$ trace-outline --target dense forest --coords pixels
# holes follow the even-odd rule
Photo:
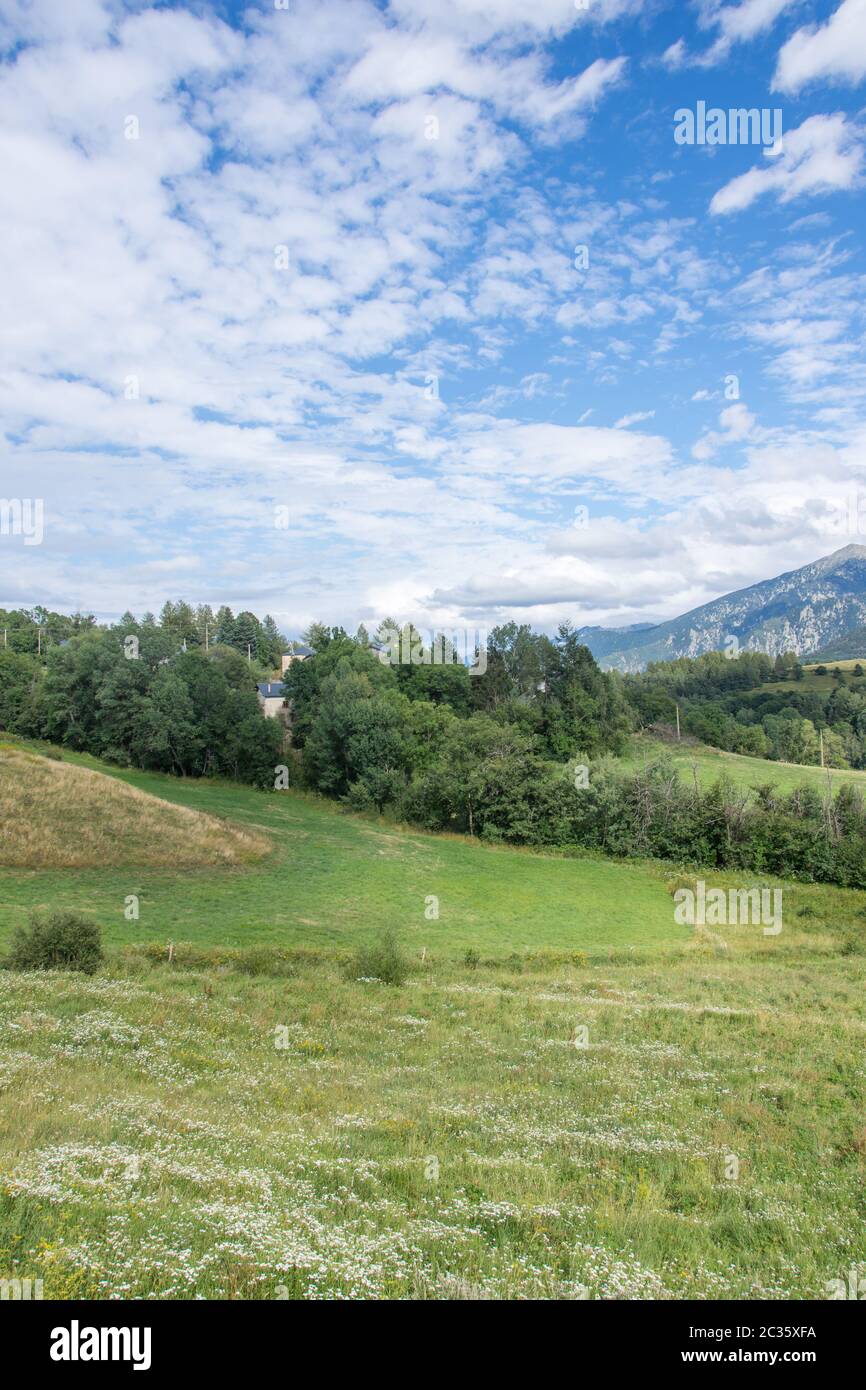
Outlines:
[[[23,614],[0,614],[7,641],[0,649],[0,727],[22,735],[43,739],[127,765],[185,775],[221,775],[270,786],[282,744],[281,726],[262,717],[254,685],[277,663],[286,643],[272,619],[220,609],[217,614],[179,602],[165,605],[158,620],[149,614],[139,621],[128,613],[113,627],[98,626],[91,616],[68,618],[39,609]]]
[[[617,758],[635,730],[671,731],[678,707],[684,732],[718,746],[791,761],[816,761],[816,738],[823,739],[826,762],[860,765],[866,740],[866,697],[841,673],[824,689],[806,688],[797,659],[747,653],[729,661],[722,653],[652,666],[639,677],[603,672],[566,622],[552,638],[511,622],[488,634],[485,670],[472,672],[443,635],[426,646],[414,629],[402,629],[413,660],[392,662],[386,635],[397,627],[387,619],[373,635],[313,624],[304,635],[315,656],[292,664],[284,678],[287,722],[263,717],[254,686],[277,670],[286,641],[272,619],[168,603],[160,614],[99,627],[91,617],[49,614],[3,615],[7,641],[0,651],[0,727],[120,763],[187,776],[221,775],[275,790],[287,784],[338,799],[347,806],[420,825],[504,842],[619,855],[651,855],[684,863],[733,867],[866,887],[866,816],[859,793],[845,786],[832,798],[804,788],[784,797],[773,790],[771,770],[745,795],[723,781],[707,791],[687,786],[664,758],[639,773],[626,773]]]

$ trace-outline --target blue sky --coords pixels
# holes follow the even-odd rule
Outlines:
[[[519,619],[549,629],[566,616],[579,624],[658,620],[866,537],[863,212],[866,0],[678,0],[451,0],[294,0],[243,5],[0,0],[0,213],[4,315],[0,393],[5,431],[0,496],[44,499],[43,543],[0,534],[0,606],[86,607],[104,617],[158,608],[167,596],[272,612],[289,634],[316,618],[352,626],[391,615],[426,628]],[[676,112],[706,107],[781,110],[782,145],[676,143]]]

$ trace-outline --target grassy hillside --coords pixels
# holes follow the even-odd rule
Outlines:
[[[819,665],[826,665],[832,669],[838,668],[843,671],[850,673],[858,666],[863,666],[866,670],[866,655],[836,660],[826,659],[818,659],[804,665],[807,678],[815,674]]]
[[[860,1236],[866,1171],[863,1047],[866,1031],[866,894],[815,885],[784,886],[784,930],[773,938],[750,926],[691,929],[674,925],[672,890],[693,880],[657,866],[554,858],[391,828],[303,796],[121,773],[98,786],[157,793],[178,807],[225,817],[273,840],[271,856],[244,869],[4,870],[0,914],[4,936],[30,905],[76,904],[105,923],[110,960],[96,976],[0,973],[0,1277],[43,1279],[45,1298],[193,1298],[825,1298],[827,1281],[866,1271]],[[394,926],[412,966],[405,984],[393,988],[346,968],[352,945]],[[125,894],[141,893],[141,922],[124,921]],[[425,897],[439,896],[439,920],[425,919]],[[711,884],[735,884],[735,876],[704,875]],[[168,964],[166,940],[182,943]]]
[[[703,744],[669,743],[643,735],[634,737],[621,762],[626,769],[637,769],[663,756],[672,757],[682,776],[690,781],[696,776],[701,787],[710,785],[722,775],[729,776],[737,786],[745,789],[771,782],[783,792],[798,786],[811,785],[823,793],[830,786],[834,791],[845,782],[855,783],[866,793],[866,771],[833,769],[778,762],[726,752]]]
[[[856,666],[862,666],[866,671],[866,660],[855,659],[812,664],[804,666],[804,675],[800,680],[772,681],[755,688],[758,692],[773,694],[798,691],[802,693],[813,691],[827,696],[833,691],[838,683],[837,677],[834,673],[836,669],[845,673],[849,688],[860,693],[866,692],[866,675],[858,676],[853,674]],[[819,674],[818,665],[823,665],[827,668],[824,674]]]
[[[47,758],[18,747],[0,745],[0,865],[31,869],[98,868],[102,873],[114,866],[162,866],[169,868],[244,865],[262,857],[271,847],[263,834],[240,829],[184,806],[170,805],[94,770]]]
[[[673,925],[662,872],[647,866],[549,857],[479,845],[462,837],[434,836],[347,814],[333,803],[289,791],[270,794],[228,783],[188,780],[117,770],[98,784],[131,796],[133,788],[172,803],[162,814],[223,816],[259,838],[264,832],[274,846],[269,856],[242,874],[215,871],[208,866],[187,869],[180,881],[172,869],[117,867],[107,858],[100,869],[5,873],[0,912],[0,942],[33,904],[81,908],[97,918],[112,945],[170,938],[194,943],[306,945],[348,947],[391,926],[411,945],[461,954],[468,947],[502,953],[533,950],[542,945],[558,950],[649,946],[681,939],[683,930]],[[127,922],[123,904],[130,893],[140,897],[140,920]],[[438,919],[428,918],[430,896],[438,898]],[[76,762],[98,768],[96,760],[80,758]]]
[[[345,978],[333,962],[299,961],[289,977],[251,979],[216,963],[189,971],[136,959],[97,978],[9,975],[0,992],[0,1240],[5,1276],[43,1278],[45,1297],[287,1297],[824,1298],[827,1280],[866,1270],[862,1241],[864,1174],[863,1046],[866,1029],[864,957],[837,954],[826,925],[805,921],[795,957],[745,943],[696,941],[678,956],[617,965],[524,969],[426,964],[400,989]]]

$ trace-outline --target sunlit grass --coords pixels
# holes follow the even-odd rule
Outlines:
[[[805,940],[799,957],[785,961],[732,939],[727,952],[700,940],[664,961],[591,967],[419,962],[402,988],[353,980],[327,957],[283,962],[290,974],[250,977],[227,965],[153,966],[138,954],[97,978],[7,975],[1,992],[0,1268],[44,1281],[45,1296],[184,1297],[825,1297],[825,1282],[864,1264],[863,960],[809,955]]]
[[[78,764],[112,772],[98,784],[122,795],[133,787],[163,799],[146,805],[163,809],[167,856],[174,850],[170,819],[179,806],[225,820],[273,846],[266,858],[242,871],[213,869],[207,857],[178,876],[169,857],[169,870],[136,867],[119,841],[115,855],[104,852],[98,869],[4,873],[0,905],[0,944],[34,905],[75,908],[93,915],[102,925],[109,945],[152,940],[241,946],[260,944],[347,947],[390,926],[415,949],[443,949],[461,955],[469,946],[498,953],[533,951],[542,946],[559,950],[643,949],[683,940],[684,932],[673,923],[663,870],[647,864],[615,864],[600,858],[570,858],[484,846],[463,836],[437,836],[349,814],[332,802],[290,791],[268,793],[230,783],[199,781],[110,769],[92,759],[75,759]],[[124,904],[130,894],[140,901],[140,917],[132,923],[124,918]]]
[[[249,869],[3,871],[0,901],[4,932],[34,904],[80,906],[107,926],[109,961],[96,976],[0,972],[0,1278],[42,1279],[45,1298],[826,1298],[827,1281],[865,1273],[866,894],[822,885],[784,885],[783,932],[766,938],[758,925],[688,929],[673,924],[673,892],[694,878],[673,866],[550,857],[422,834],[351,815],[312,797],[125,773],[107,785],[130,785],[267,835],[273,852]],[[354,949],[393,928],[411,969],[399,986],[353,977]],[[123,894],[141,891],[141,923],[123,920]],[[746,882],[735,874],[705,874],[713,886]]]
[[[35,869],[108,868],[116,865],[180,867],[235,866],[256,861],[269,851],[269,841],[261,834],[231,826],[197,811],[160,801],[99,772],[17,748],[0,746],[0,866]]]
[[[665,742],[647,735],[636,735],[622,757],[623,770],[634,771],[664,756],[673,758],[682,778],[691,784],[696,777],[699,787],[708,788],[722,776],[728,776],[736,786],[745,789],[771,783],[781,792],[790,791],[799,786],[811,786],[824,795],[829,788],[834,794],[844,783],[853,783],[866,793],[866,770],[824,769],[820,767],[779,762],[727,752],[686,739],[681,742]]]

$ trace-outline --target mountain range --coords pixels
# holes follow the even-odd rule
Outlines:
[[[617,629],[584,627],[577,634],[604,668],[638,672],[650,662],[697,656],[709,651],[723,649],[763,651],[772,656],[791,650],[802,656],[857,640],[855,630],[866,626],[866,546],[851,544],[804,567],[726,595],[662,624],[639,624]],[[865,646],[851,655],[866,655]]]

